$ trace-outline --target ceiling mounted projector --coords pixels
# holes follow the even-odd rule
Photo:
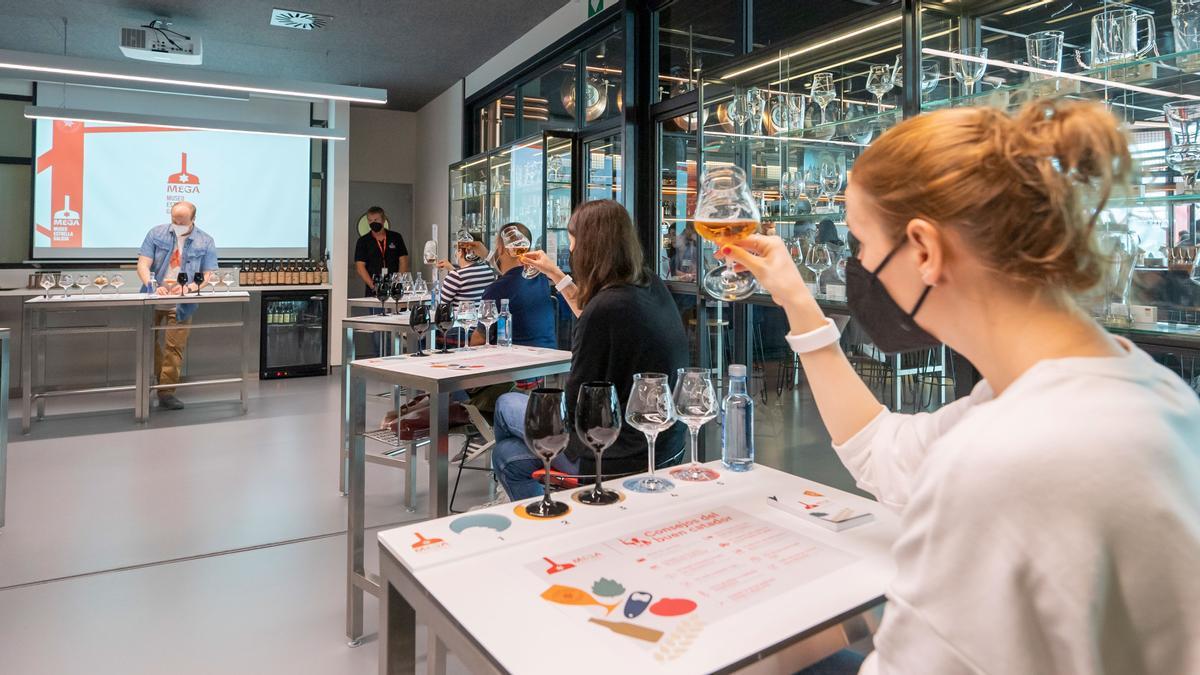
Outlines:
[[[202,42],[200,38],[185,35],[170,29],[171,23],[160,19],[156,19],[143,26],[121,28],[120,39],[120,49],[125,56],[135,59],[181,65],[200,65],[202,61]]]

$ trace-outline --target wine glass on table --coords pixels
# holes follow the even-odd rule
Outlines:
[[[232,287],[234,283],[234,277],[233,273],[229,272],[225,272],[221,277],[221,282],[224,287],[224,292],[229,292],[230,287]]]
[[[612,490],[605,490],[602,486],[603,475],[601,468],[602,453],[617,440],[623,422],[615,387],[611,382],[595,381],[582,384],[579,390],[576,408],[575,428],[580,439],[592,449],[595,457],[596,475],[593,487],[579,492],[576,497],[582,503],[592,505],[608,505],[620,501],[620,494]]]
[[[180,290],[180,296],[186,295],[187,291],[187,286],[189,281],[189,277],[186,272],[180,271],[177,275],[176,282]]]
[[[441,354],[450,353],[449,342],[449,332],[455,324],[452,304],[446,303],[438,305],[435,311],[434,323],[441,333],[443,344],[442,348],[437,352]]]
[[[216,294],[218,286],[221,282],[221,275],[218,270],[211,270],[206,275],[206,279],[210,289],[210,295]]]
[[[97,289],[97,294],[103,295],[104,290],[108,285],[108,277],[103,274],[97,274],[92,281],[92,283]]]
[[[192,281],[195,286],[196,284],[196,289],[195,293],[198,297],[200,294],[201,287],[204,282],[206,278],[206,274],[201,271],[197,271],[193,274]]]
[[[625,488],[638,492],[654,493],[668,491],[674,488],[674,484],[667,480],[655,476],[655,444],[657,436],[671,427],[676,422],[676,414],[667,375],[659,373],[639,373],[634,375],[634,380],[626,407],[625,416],[628,423],[646,436],[648,447],[648,477],[627,479],[623,484]]]
[[[470,346],[470,334],[469,330],[474,327],[477,321],[477,313],[475,309],[475,303],[472,301],[459,301],[457,305],[455,316],[455,320],[460,329],[462,335],[461,344],[461,349],[465,351],[471,351],[475,349]]]
[[[751,195],[745,173],[737,166],[722,166],[706,172],[701,180],[700,193],[695,209],[695,229],[702,236],[720,247],[730,244],[735,244],[758,230],[761,218],[756,202]],[[703,282],[705,289],[713,296],[726,301],[733,301],[747,298],[759,288],[751,273],[747,271],[737,272],[727,263],[706,272]]]
[[[89,276],[85,274],[76,275],[75,285],[79,290],[79,294],[85,294],[85,289],[91,284],[91,280]]]
[[[815,274],[815,295],[820,295],[821,287],[821,277],[824,271],[830,268],[833,264],[832,257],[832,253],[826,244],[817,244],[810,247],[806,255],[805,266]]]
[[[45,298],[49,300],[50,294],[49,296],[50,289],[56,286],[57,282],[53,274],[42,274],[39,284],[45,291]]]
[[[561,389],[537,388],[530,393],[525,416],[525,438],[532,451],[542,460],[544,467],[544,492],[542,500],[531,503],[525,507],[526,514],[535,518],[551,518],[563,515],[569,510],[567,504],[551,500],[549,487],[552,461],[569,444],[569,431],[566,420],[565,392]]]
[[[113,275],[110,284],[118,295],[120,294],[120,290],[125,284],[124,276],[118,273]]]
[[[490,329],[498,320],[498,311],[494,300],[483,300],[480,305],[479,312],[478,321],[484,325],[485,329],[485,347],[490,346]]]
[[[392,286],[390,277],[382,275],[376,280],[375,289],[376,298],[381,302],[381,314],[386,314],[386,304],[390,296]]]
[[[73,276],[68,273],[64,273],[59,276],[59,286],[61,286],[63,290],[62,298],[68,297],[70,288],[74,282]]]
[[[678,418],[688,427],[690,439],[690,452],[691,462],[689,466],[679,468],[671,472],[672,477],[685,481],[701,482],[714,480],[720,476],[714,471],[701,465],[698,460],[698,435],[701,428],[717,416],[718,410],[715,390],[708,370],[701,368],[680,368],[677,372],[677,380],[673,394],[673,400]]]
[[[390,296],[394,306],[395,313],[399,314],[401,310],[400,304],[404,301],[405,291],[405,286],[401,283],[393,279],[393,282],[389,285],[390,289]]]
[[[501,235],[502,241],[507,251],[510,255],[519,259],[528,252],[531,246],[531,242],[520,230],[515,227],[510,227],[501,231]],[[531,279],[535,278],[539,273],[537,269],[525,264],[522,274],[524,278]]]
[[[423,351],[423,338],[429,327],[430,323],[429,306],[422,302],[417,304],[411,308],[410,313],[409,322],[410,328],[418,335],[417,342],[418,350],[410,355],[414,357],[425,357],[430,355]]]

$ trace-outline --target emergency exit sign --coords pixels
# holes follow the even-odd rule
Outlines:
[[[605,4],[605,0],[587,0],[588,8],[588,17],[590,18],[603,11]]]

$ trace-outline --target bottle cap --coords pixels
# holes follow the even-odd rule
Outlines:
[[[730,377],[746,377],[747,373],[746,366],[741,364],[730,364],[728,372]]]

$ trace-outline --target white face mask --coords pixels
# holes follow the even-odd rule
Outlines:
[[[183,236],[187,234],[191,228],[191,226],[184,226],[172,224],[172,228],[176,236],[179,237]]]

